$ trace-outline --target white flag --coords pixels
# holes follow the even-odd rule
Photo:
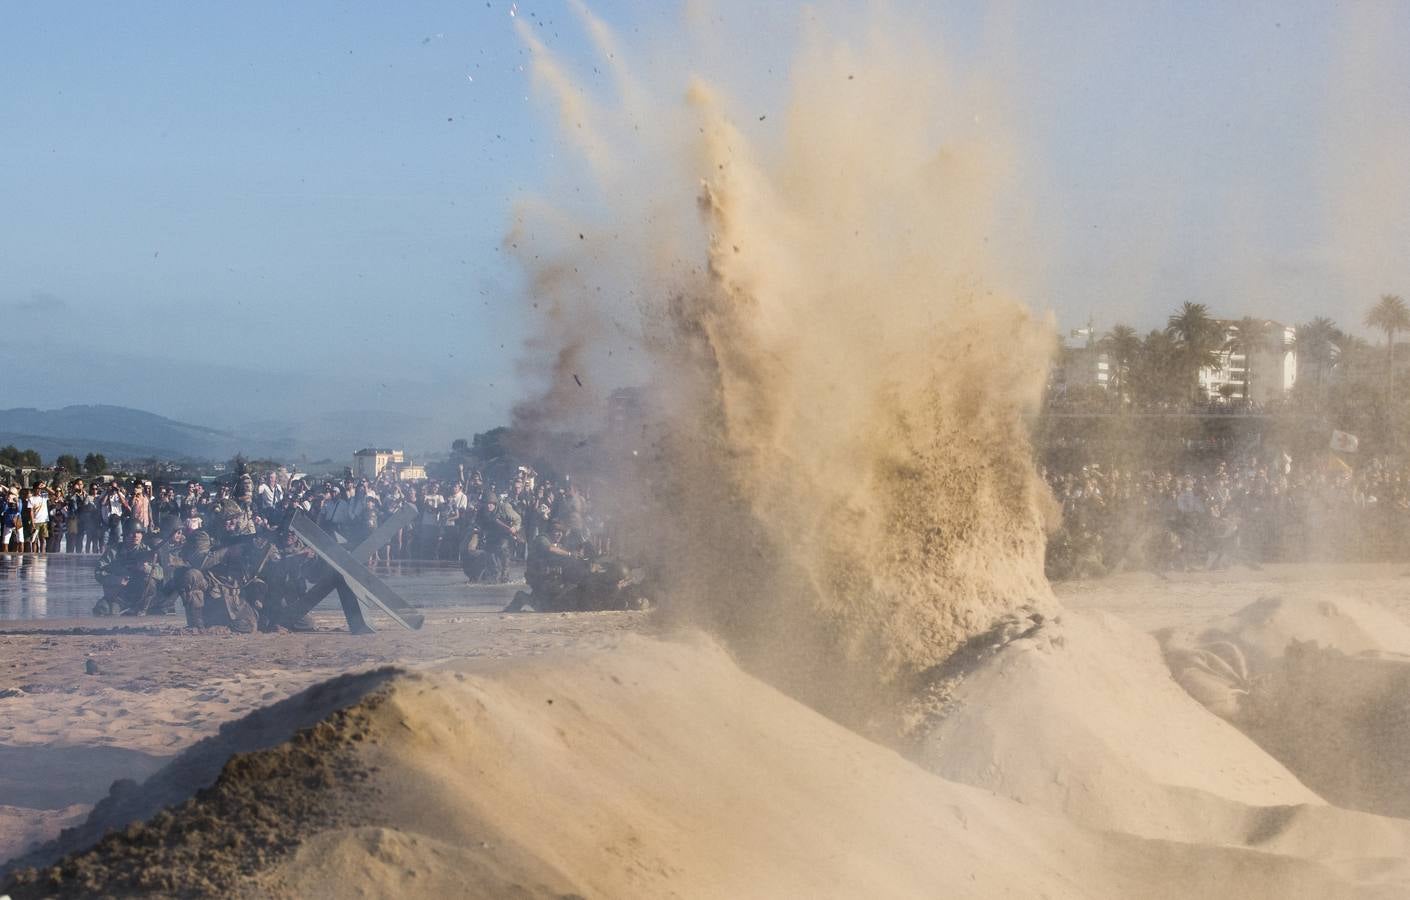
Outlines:
[[[1352,453],[1357,452],[1359,442],[1357,436],[1341,431],[1333,430],[1330,443],[1330,449],[1341,452]]]

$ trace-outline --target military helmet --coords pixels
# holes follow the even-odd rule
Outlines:
[[[202,553],[209,552],[212,546],[212,540],[210,534],[203,530],[197,530],[189,536],[188,541],[195,550]]]

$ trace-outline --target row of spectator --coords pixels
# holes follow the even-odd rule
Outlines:
[[[1204,471],[1137,470],[1090,464],[1076,471],[1044,473],[1063,511],[1062,524],[1049,540],[1047,566],[1051,578],[1086,578],[1124,570],[1218,569],[1235,563],[1255,566],[1272,561],[1368,561],[1406,558],[1410,533],[1410,469],[1377,459],[1354,471],[1333,458],[1302,467],[1283,456],[1272,464],[1255,459],[1216,463]]]
[[[81,479],[0,489],[1,550],[37,553],[99,553],[121,543],[124,534],[138,525],[154,539],[181,529],[189,532],[227,522],[230,503],[246,512],[251,526],[261,528],[283,524],[297,510],[353,542],[371,533],[379,523],[411,507],[409,521],[378,554],[382,560],[458,560],[478,530],[485,528],[487,510],[513,527],[515,552],[522,559],[524,544],[554,521],[585,539],[592,531],[586,495],[567,479],[558,484],[520,466],[501,488],[476,471],[444,485],[434,480],[419,485],[400,481],[389,473],[374,479],[347,477],[316,480],[279,470],[267,473],[258,480],[240,479],[208,488],[198,480],[176,485],[140,480],[88,483]]]

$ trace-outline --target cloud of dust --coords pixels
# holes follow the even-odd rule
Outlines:
[[[1367,311],[1381,294],[1410,291],[1410,272],[1404,248],[1410,229],[1410,121],[1403,113],[1410,101],[1410,66],[1402,49],[1410,31],[1402,14],[1390,5],[1353,4],[1338,11],[1322,105],[1322,148],[1315,164],[1323,207],[1317,261],[1331,267],[1335,294],[1322,300],[1321,314],[1334,317],[1342,327],[1357,331]]]
[[[1004,292],[1003,262],[990,247],[1010,150],[985,112],[983,89],[946,70],[930,48],[895,23],[856,41],[836,40],[815,26],[803,29],[779,114],[757,112],[758,96],[736,101],[711,74],[684,75],[683,67],[634,79],[605,25],[580,8],[596,45],[613,58],[615,104],[596,99],[524,25],[537,85],[555,101],[565,139],[589,164],[562,204],[524,203],[508,242],[526,265],[542,323],[525,367],[554,372],[543,394],[518,410],[519,430],[581,427],[611,385],[648,384],[654,442],[642,452],[619,510],[663,583],[667,613],[721,633],[745,665],[829,713],[857,721],[880,687],[902,691],[968,639],[1019,607],[1052,603],[1042,568],[1048,496],[1035,471],[1021,413],[1039,401],[1053,329]]]

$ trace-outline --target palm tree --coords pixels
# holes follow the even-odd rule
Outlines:
[[[1410,308],[1402,298],[1396,295],[1387,294],[1381,296],[1380,300],[1368,313],[1365,322],[1367,326],[1384,331],[1387,337],[1387,387],[1388,395],[1393,390],[1394,370],[1394,339],[1396,332],[1410,330]]]
[[[1217,367],[1220,363],[1220,348],[1224,345],[1223,331],[1217,322],[1209,316],[1207,308],[1204,304],[1185,301],[1179,311],[1168,318],[1167,333],[1175,342],[1179,352],[1182,374],[1189,384],[1191,397],[1198,403],[1199,397],[1199,373],[1202,369]]]
[[[1180,351],[1174,339],[1166,331],[1152,330],[1141,343],[1140,352],[1136,355],[1130,376],[1135,395],[1144,403],[1163,403],[1176,399],[1182,393]]]
[[[1271,335],[1269,323],[1264,320],[1245,316],[1234,325],[1225,341],[1223,349],[1231,354],[1240,353],[1244,356],[1243,399],[1246,404],[1252,401],[1251,390],[1253,359],[1255,353],[1267,344]]]
[[[1123,399],[1130,390],[1130,374],[1132,365],[1142,350],[1142,341],[1133,327],[1117,323],[1100,341],[1100,348],[1106,352],[1112,364],[1113,383],[1118,399]]]
[[[1320,389],[1323,383],[1326,372],[1337,360],[1344,335],[1331,319],[1324,317],[1316,317],[1309,322],[1295,328],[1295,344],[1300,371],[1306,365],[1314,375],[1313,381],[1315,386]]]

